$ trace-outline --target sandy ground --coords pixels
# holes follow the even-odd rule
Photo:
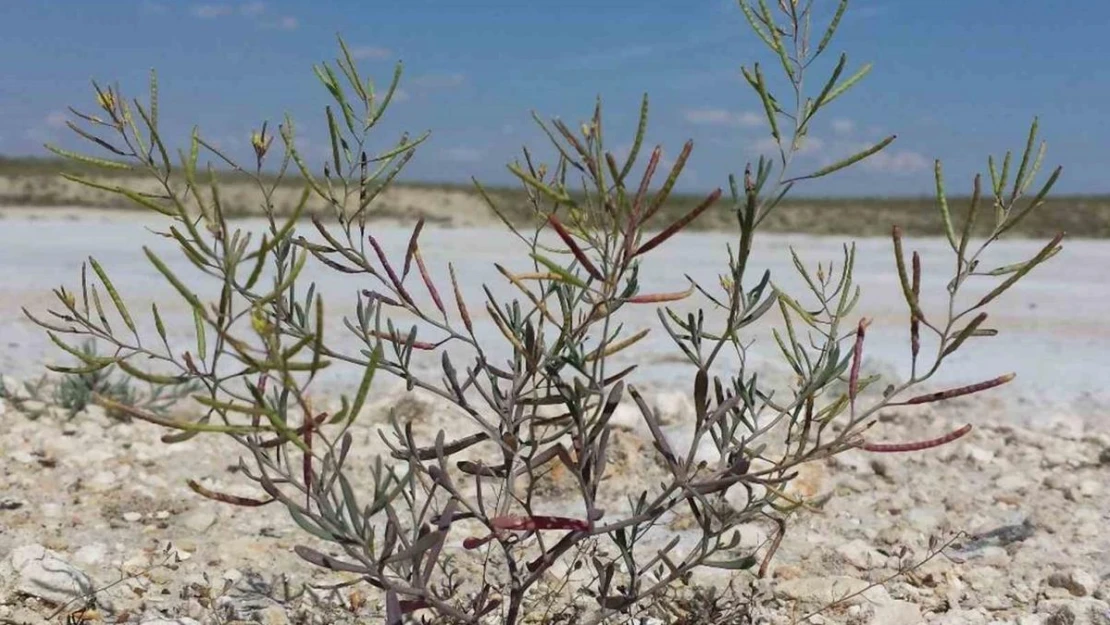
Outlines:
[[[759,623],[786,623],[848,591],[884,579],[900,566],[898,555],[923,556],[930,538],[968,532],[946,556],[932,561],[914,575],[870,592],[810,622],[888,624],[1110,623],[1110,501],[1110,396],[1104,386],[1110,363],[1109,283],[1104,277],[1110,243],[1079,241],[1028,278],[992,308],[992,323],[1001,336],[972,345],[939,376],[938,384],[971,382],[1013,371],[1016,381],[984,397],[927,409],[885,411],[878,429],[886,440],[920,440],[968,422],[977,427],[969,437],[934,453],[875,458],[853,452],[813,468],[796,488],[833,497],[822,511],[794,522],[769,580],[740,579],[758,604]],[[140,424],[115,424],[93,410],[72,420],[32,419],[12,403],[0,417],[5,532],[0,538],[0,620],[38,624],[53,609],[46,597],[11,590],[33,575],[17,565],[45,557],[42,547],[103,586],[126,572],[139,574],[102,597],[133,623],[187,616],[211,624],[218,610],[193,596],[201,586],[224,587],[222,606],[240,617],[266,622],[365,622],[374,605],[355,615],[307,618],[292,602],[251,603],[236,591],[255,573],[321,581],[329,576],[300,564],[290,548],[302,538],[280,509],[237,510],[196,498],[181,483],[190,476],[213,488],[242,492],[244,482],[227,469],[236,454],[227,441],[195,441],[168,450],[156,439],[160,432]],[[135,312],[158,300],[177,349],[192,345],[191,321],[177,297],[143,258],[140,245],[149,245],[205,297],[211,295],[167,242],[143,229],[162,226],[161,220],[84,214],[69,218],[6,210],[0,224],[0,336],[2,373],[19,380],[35,377],[45,361],[62,361],[39,328],[20,316],[21,304],[39,314],[53,305],[51,287],[78,288],[80,262],[92,255],[102,263]],[[860,240],[856,276],[864,294],[857,314],[874,318],[867,346],[867,368],[900,378],[908,367],[906,315],[894,273],[889,240]],[[432,275],[446,284],[446,262],[453,261],[475,311],[485,282],[498,294],[509,294],[492,262],[520,267],[523,250],[500,230],[479,228],[427,229],[421,241]],[[683,272],[709,284],[725,255],[726,235],[676,236],[645,264],[646,289],[672,291],[685,287]],[[673,426],[667,433],[678,437],[693,418],[677,391],[689,388],[692,372],[678,364],[663,332],[656,332],[625,357],[645,365],[639,380]],[[791,293],[801,290],[787,250],[791,245],[810,263],[840,259],[840,239],[768,234],[756,245],[755,262]],[[620,439],[613,489],[626,491],[654,473],[642,429],[632,426]],[[330,304],[328,325],[342,332],[341,316],[353,313],[354,293],[372,285],[310,265],[309,274]],[[907,240],[924,258],[925,313],[941,310],[949,258],[943,239]],[[403,399],[395,382],[377,390],[358,433],[360,459],[380,448],[374,431]],[[457,427],[450,410],[424,399],[406,407],[419,435]],[[168,542],[188,556],[169,572],[140,573]],[[1039,243],[1022,241],[1000,245],[988,263],[1002,265],[1030,256]],[[374,231],[391,257],[403,254],[409,231],[384,225]],[[783,374],[758,327],[755,365]],[[324,379],[328,388],[349,390],[359,371],[347,371]],[[745,527],[745,546],[764,544],[767,529]],[[655,327],[654,309],[643,308],[629,323]],[[662,532],[688,537],[688,527],[677,517]],[[489,320],[477,320],[481,336],[496,336]],[[136,312],[149,332],[154,322]],[[702,581],[724,583],[720,575]]]

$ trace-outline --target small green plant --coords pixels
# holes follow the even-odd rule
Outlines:
[[[809,292],[788,295],[769,274],[752,269],[753,240],[761,224],[795,186],[854,165],[892,144],[894,136],[815,171],[795,175],[793,167],[817,114],[865,77],[869,64],[851,74],[844,54],[817,90],[807,91],[809,66],[826,51],[848,5],[842,0],[815,46],[811,40],[813,2],[741,3],[739,7],[783,74],[787,95],[775,95],[762,65],[743,68],[743,76],[757,96],[778,151],[729,179],[727,200],[718,188],[683,216],[656,229],[650,226],[674,187],[694,146],[688,142],[663,174],[662,149],[643,146],[649,109],[646,95],[630,153],[620,160],[609,150],[600,101],[581,128],[536,119],[558,156],[553,164],[538,163],[529,150],[508,168],[522,182],[536,226],[530,231],[503,220],[523,249],[520,265],[495,267],[518,295],[505,301],[483,284],[484,302],[476,305],[451,264],[440,279],[421,254],[422,221],[415,225],[403,256],[390,258],[367,222],[377,195],[398,175],[425,137],[402,136],[392,148],[371,153],[367,142],[397,91],[400,65],[384,95],[362,77],[342,41],[340,59],[315,71],[335,102],[324,109],[332,152],[318,175],[296,148],[293,122],[287,118],[277,129],[284,151],[275,175],[262,175],[275,150],[265,122],[253,136],[254,163],[243,167],[194,132],[189,146],[172,157],[159,132],[157,86],[152,74],[149,103],[127,102],[118,89],[95,86],[99,113],[74,113],[94,130],[73,129],[108,152],[112,160],[50,148],[70,158],[108,168],[144,171],[161,185],[159,194],[144,194],[74,175],[71,180],[111,190],[173,222],[167,231],[190,262],[221,285],[219,301],[206,303],[148,247],[144,254],[193,311],[195,347],[172,351],[157,303],[150,312],[158,337],[145,336],[106,270],[90,258],[98,282],[55,291],[63,308],[50,321],[31,316],[84,364],[60,371],[85,376],[114,365],[134,379],[165,385],[200,384],[198,418],[164,417],[97,395],[96,402],[175,430],[170,443],[213,432],[231,436],[248,450],[255,467],[242,472],[266,494],[253,500],[190,486],[206,497],[237,505],[283,505],[297,525],[332,551],[299,545],[296,553],[313,565],[354,574],[383,593],[389,624],[421,617],[437,622],[518,622],[539,605],[550,606],[553,571],[575,589],[548,622],[571,615],[581,624],[632,618],[707,567],[765,575],[793,514],[813,504],[788,492],[800,466],[857,448],[879,453],[928,449],[966,435],[970,425],[928,441],[883,444],[865,437],[880,409],[933,402],[994,388],[1012,380],[1010,373],[971,386],[927,392],[918,391],[956,350],[993,334],[985,307],[1060,249],[1061,234],[1023,263],[986,270],[986,250],[1043,202],[1060,173],[1058,168],[1031,198],[1026,197],[1045,154],[1034,123],[1016,170],[1008,152],[999,168],[992,158],[986,198],[978,178],[962,224],[948,206],[940,163],[936,168],[937,207],[955,262],[945,294],[922,293],[919,255],[906,256],[901,229],[892,227],[894,262],[907,308],[911,376],[874,396],[862,394],[880,378],[860,375],[868,320],[851,318],[861,293],[853,282],[854,246],[814,267],[792,250],[795,265]],[[354,439],[351,430],[380,371],[453,405],[472,430],[460,438],[422,437],[394,415],[383,438],[391,451],[372,466],[373,483],[354,484],[344,470]],[[678,448],[635,383],[638,365],[620,367],[615,356],[634,352],[652,327],[634,327],[629,312],[651,306],[687,366],[695,416],[689,443]],[[666,292],[644,292],[640,273],[643,260],[712,208],[731,211],[737,230],[715,285],[690,282]],[[611,421],[620,403],[629,401],[640,409],[660,471],[627,499],[608,491],[618,430]],[[202,151],[255,180],[265,200],[268,229],[258,241],[229,223],[211,165],[207,186],[198,167]],[[357,303],[343,338],[324,326],[324,301],[300,276],[309,259],[358,279]],[[795,376],[788,388],[774,388],[747,365],[753,324],[774,312],[779,318],[771,337]],[[321,410],[310,388],[321,369],[343,363],[362,369],[361,383],[333,415]],[[288,219],[276,220],[270,194],[292,169],[305,185],[298,207]],[[61,342],[61,334],[91,335],[114,346],[111,357],[88,355]],[[767,521],[777,532],[759,549],[740,549],[739,526]],[[693,519],[692,540],[660,540],[662,523],[680,513]],[[315,241],[300,234],[298,218],[311,201],[336,217],[329,227],[312,210]],[[545,498],[542,480],[557,473],[570,485],[572,503]],[[994,220],[989,237],[973,242],[971,229],[981,220]],[[119,320],[110,328],[100,294],[105,293]],[[440,374],[429,377],[416,365],[435,357]],[[493,211],[505,215],[477,180]],[[468,561],[480,575],[458,575]],[[985,291],[965,302],[969,285]],[[703,308],[681,309],[678,304],[698,300]]]
[[[200,389],[196,382],[172,385],[148,382],[144,391],[137,390],[133,377],[114,375],[117,369],[112,365],[91,370],[84,366],[85,362],[99,358],[94,340],[86,340],[79,347],[78,367],[72,372],[67,368],[55,369],[66,374],[55,380],[46,374],[31,384],[24,385],[25,394],[12,393],[6,388],[0,388],[0,395],[33,417],[39,417],[52,407],[62,408],[72,418],[94,403],[93,398],[99,396],[121,405],[155,414],[164,415],[182,400]],[[123,420],[129,419],[127,414],[117,409],[108,408],[107,414],[111,417]],[[29,408],[28,400],[39,402],[44,408]]]

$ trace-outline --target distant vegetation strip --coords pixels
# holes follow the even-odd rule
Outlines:
[[[795,198],[785,201],[764,226],[769,231],[862,236],[887,236],[891,223],[899,223],[904,230],[920,235],[943,235],[933,197]],[[118,195],[78,185],[59,177],[60,171],[91,176],[110,185],[129,175],[126,171],[117,173],[91,167],[87,169],[54,159],[0,157],[0,206],[81,206],[118,209],[137,209]],[[420,217],[447,225],[493,222],[497,217],[482,203],[472,185],[416,182],[399,182],[373,206],[376,217],[405,220]],[[1036,237],[1053,236],[1060,228],[1075,238],[1110,238],[1110,196],[1058,196],[1051,199],[1046,210],[1033,211],[1013,232],[1017,236]],[[261,214],[261,197],[246,174],[222,170],[216,174],[225,190],[220,194],[228,213],[237,217]],[[515,188],[486,188],[495,202],[514,220],[521,224],[532,218],[523,191]],[[697,230],[722,230],[736,226],[727,196],[693,224]],[[660,224],[669,223],[695,206],[704,195],[674,195],[654,219]],[[290,211],[299,197],[302,182],[296,177],[286,177],[274,198],[277,213]],[[962,219],[969,198],[949,197],[954,215]],[[136,177],[127,185],[140,188],[150,180]],[[984,234],[990,220],[980,220]],[[406,191],[416,197],[405,199]]]

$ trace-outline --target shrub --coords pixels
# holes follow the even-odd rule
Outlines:
[[[853,280],[855,246],[845,245],[842,258],[813,267],[791,252],[809,292],[799,297],[780,290],[769,273],[752,274],[752,243],[760,224],[795,186],[851,166],[887,147],[895,137],[815,171],[797,176],[791,168],[817,114],[865,77],[870,65],[849,74],[844,54],[816,93],[806,93],[803,80],[814,60],[826,52],[848,3],[843,0],[815,46],[809,39],[813,1],[754,5],[742,0],[739,6],[783,73],[790,94],[776,97],[760,63],[742,71],[764,110],[778,152],[730,178],[727,208],[735,216],[736,236],[716,285],[691,284],[673,292],[643,292],[640,263],[722,199],[719,188],[677,221],[653,226],[693,148],[688,141],[664,175],[658,146],[639,167],[648,115],[646,95],[627,159],[608,152],[600,102],[582,128],[536,119],[559,155],[554,165],[538,164],[528,150],[508,168],[524,185],[536,223],[530,231],[503,221],[525,250],[521,266],[496,268],[519,295],[504,301],[485,286],[483,304],[464,294],[452,264],[448,280],[436,279],[421,253],[422,220],[414,227],[404,257],[389,258],[367,223],[376,196],[396,177],[426,137],[402,136],[394,147],[373,155],[367,144],[397,90],[400,65],[383,95],[361,77],[342,40],[339,60],[314,69],[335,103],[324,108],[332,151],[319,176],[297,150],[292,119],[278,128],[283,153],[275,175],[262,175],[275,150],[265,122],[253,136],[254,163],[242,167],[195,132],[175,164],[160,134],[156,83],[152,74],[149,103],[128,102],[117,88],[95,87],[100,112],[76,115],[95,130],[73,129],[117,161],[50,148],[82,163],[145,172],[161,185],[157,196],[68,176],[117,193],[173,222],[168,231],[190,262],[220,285],[219,301],[207,304],[148,247],[144,254],[193,311],[196,349],[172,351],[157,303],[150,310],[159,340],[146,339],[106,270],[90,258],[100,289],[83,279],[80,296],[60,287],[53,321],[34,318],[61,345],[60,333],[94,336],[115,346],[113,356],[96,356],[66,347],[83,365],[55,370],[83,376],[113,365],[135,379],[166,385],[199,383],[200,418],[165,418],[100,397],[101,404],[174,430],[170,442],[217,431],[244,445],[254,466],[242,470],[266,495],[255,500],[192,487],[201,495],[234,505],[282,504],[299,527],[341,556],[301,544],[296,553],[313,565],[355,574],[384,593],[390,624],[424,613],[439,622],[519,622],[552,572],[576,586],[559,616],[593,622],[635,613],[703,568],[765,571],[784,535],[788,515],[812,503],[788,494],[800,466],[856,448],[877,452],[922,450],[957,439],[970,425],[921,443],[876,443],[864,437],[879,409],[945,400],[1006,384],[1012,373],[964,387],[924,393],[918,390],[964,344],[993,334],[985,307],[1060,249],[1060,234],[1024,263],[987,270],[983,252],[1044,201],[1060,170],[1027,199],[1044,154],[1034,122],[1016,171],[1008,152],[983,195],[979,176],[962,224],[951,216],[939,161],[936,167],[937,204],[955,263],[940,316],[925,313],[918,253],[907,260],[901,230],[892,227],[893,258],[908,310],[912,375],[879,394],[861,394],[880,378],[859,375],[868,320],[851,318],[860,293]],[[394,415],[371,484],[353,484],[343,470],[353,443],[351,426],[362,410],[379,371],[458,409],[473,430],[461,439],[423,438]],[[687,366],[695,418],[689,443],[678,448],[635,383],[637,365],[617,370],[613,356],[634,349],[650,329],[626,327],[625,313],[650,305]],[[644,484],[624,503],[605,490],[615,440],[614,413],[627,398],[640,409],[663,479]],[[257,243],[227,220],[215,179],[206,187],[198,170],[202,150],[253,179],[266,199],[268,230]],[[360,291],[344,340],[324,328],[324,301],[299,277],[309,259],[375,285]],[[781,316],[772,336],[795,379],[778,392],[747,366],[751,326],[774,311]],[[320,371],[339,362],[362,368],[361,384],[334,415],[318,411],[309,392]],[[277,183],[299,174],[305,190],[291,218],[277,221],[270,198]],[[651,542],[666,517],[688,513],[696,532],[690,544]],[[540,483],[553,470],[572,484],[576,504],[555,515]],[[778,528],[767,545],[738,552],[740,524],[765,520]],[[297,218],[312,201],[336,216],[329,227],[311,210],[317,241],[304,238]],[[495,341],[476,332],[476,312],[485,313],[498,332]],[[985,241],[971,241],[972,225],[993,218],[994,227]],[[425,376],[414,364],[436,356],[443,377]],[[971,282],[988,290],[966,307],[960,298]],[[120,321],[110,327],[100,294],[105,294]],[[476,577],[457,574],[465,562],[479,563]],[[678,303],[699,298],[705,307],[683,312]],[[448,346],[471,354],[465,363],[451,357]],[[495,213],[499,205],[475,182]]]
[[[133,378],[115,376],[115,367],[110,365],[93,369],[80,366],[90,359],[98,358],[95,341],[87,340],[80,347],[79,366],[59,379],[44,375],[34,382],[10,389],[5,385],[0,385],[0,396],[8,400],[30,417],[36,418],[50,412],[52,407],[62,408],[68,417],[72,418],[92,404],[94,396],[108,399],[123,406],[165,416],[172,407],[185,397],[202,389],[199,384],[193,381],[171,385],[155,383],[148,383],[145,390],[137,389]],[[126,413],[110,409],[106,413],[113,418],[128,419]],[[39,404],[28,404],[29,399]]]

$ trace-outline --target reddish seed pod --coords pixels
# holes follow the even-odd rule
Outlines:
[[[971,431],[972,426],[968,424],[948,434],[931,440],[909,443],[865,443],[860,446],[862,450],[881,453],[892,453],[918,451],[941,446],[962,437]]]

